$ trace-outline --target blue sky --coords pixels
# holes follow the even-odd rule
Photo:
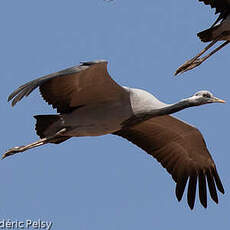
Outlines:
[[[125,140],[111,135],[96,137],[74,138],[60,145],[47,145],[1,161],[0,173],[1,177],[0,208],[0,217],[13,220],[40,219],[54,222],[53,229],[115,230],[120,229],[199,229],[203,228],[210,229],[225,228],[229,225],[230,191],[229,168],[229,128],[230,98],[228,69],[230,46],[224,49],[198,68],[176,78],[173,75],[177,67],[193,56],[205,46],[196,36],[196,33],[210,26],[215,20],[214,11],[196,0],[158,1],[131,1],[133,0],[107,2],[100,0],[68,0],[64,1],[50,0],[33,1],[29,0],[13,1],[9,0],[0,2],[0,24],[1,32],[0,43],[1,83],[0,87],[1,139],[0,152],[5,152],[8,148],[29,143],[38,139],[34,130],[35,121],[32,115],[55,113],[41,98],[38,90],[12,108],[7,101],[8,95],[20,85],[37,77],[75,65],[82,61],[105,59],[109,62],[108,69],[112,77],[122,85],[146,89],[164,102],[173,103],[202,89],[210,90],[218,97],[225,99],[228,103],[207,105],[182,111],[174,115],[199,128],[204,136],[210,151],[215,161],[226,191],[225,195],[219,194],[219,204],[217,205],[209,199],[207,210],[201,207],[197,199],[193,212],[189,209],[185,197],[179,204],[174,194],[175,184],[168,173],[152,158],[143,151]]]

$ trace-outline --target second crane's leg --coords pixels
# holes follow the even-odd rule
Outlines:
[[[61,138],[66,138],[63,135],[66,130],[65,128],[61,130],[54,135],[52,136],[43,138],[37,141],[30,144],[24,146],[20,146],[14,147],[10,149],[2,155],[2,159],[20,152],[23,152],[32,148],[34,148],[45,144],[50,143],[57,141]]]
[[[210,43],[199,53],[194,57],[191,59],[187,61],[182,65],[178,68],[174,74],[175,75],[180,74],[178,73],[183,73],[194,68],[199,65],[203,62],[209,57],[215,53],[229,43],[227,41],[218,47],[213,51],[209,54],[207,55],[203,58],[199,59],[200,56],[202,55],[214,45],[217,41],[221,40],[222,37],[223,39],[224,34],[225,33],[223,33]]]
[[[201,58],[198,58],[188,66],[181,71],[179,72],[181,73],[185,72],[194,68],[200,65],[201,64],[211,56],[218,51],[228,44],[229,44],[230,41],[225,41],[224,43],[219,46],[215,49],[205,56]],[[175,74],[177,74],[176,72]]]
[[[208,54],[202,58],[197,59],[197,62],[199,62],[199,65],[211,56],[224,47],[228,44],[230,43],[230,41],[225,41],[225,42],[212,51]]]
[[[199,53],[194,57],[191,59],[187,61],[182,65],[178,68],[174,74],[174,75],[178,75],[177,74],[186,72],[192,64],[194,64],[197,59],[209,49],[219,40],[217,39],[216,39],[209,44]]]

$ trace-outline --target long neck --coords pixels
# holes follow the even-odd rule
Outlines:
[[[170,104],[158,109],[153,109],[147,112],[143,112],[135,115],[130,118],[122,123],[123,126],[130,126],[157,116],[159,116],[171,114],[179,111],[189,107],[195,106],[198,104],[194,104],[192,101],[188,100],[184,99],[186,100],[182,100],[174,104]]]
[[[182,100],[174,104],[170,104],[165,106],[165,107],[158,109],[154,109],[147,113],[146,115],[150,118],[157,116],[166,115],[174,113],[189,107],[196,106],[196,104],[195,104],[189,100],[185,99],[186,100]]]

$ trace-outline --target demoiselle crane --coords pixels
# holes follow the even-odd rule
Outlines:
[[[198,0],[200,1],[207,5],[210,5],[211,7],[216,9],[216,14],[220,13],[219,14],[219,16],[212,26],[210,28],[200,32],[197,35],[203,43],[204,42],[210,42],[201,52],[191,59],[187,61],[176,70],[175,75],[183,73],[194,68],[198,66],[206,60],[215,53],[227,45],[230,41],[230,0]],[[199,58],[217,42],[223,40],[224,42],[219,46],[205,56],[201,58]]]
[[[35,88],[39,87],[43,99],[54,107],[59,114],[53,115],[36,115],[36,132],[41,139],[31,144],[12,148],[5,153],[2,158],[39,146],[49,143],[53,143],[58,144],[72,137],[87,136],[98,136],[108,134],[112,134],[120,136],[132,142],[157,159],[169,172],[176,183],[176,195],[179,202],[183,195],[187,181],[189,180],[188,187],[187,200],[191,209],[193,209],[195,199],[197,180],[199,180],[199,196],[201,204],[207,208],[207,199],[206,180],[207,180],[211,198],[218,204],[218,198],[216,188],[222,193],[225,192],[217,172],[215,164],[207,148],[204,140],[199,130],[188,124],[169,115],[186,108],[216,102],[223,103],[224,101],[215,97],[209,91],[199,91],[191,97],[182,100],[174,104],[166,104],[160,101],[149,93],[143,90],[124,87],[117,84],[110,76],[107,71],[107,61],[96,61],[94,62],[85,62],[80,65],[38,78],[21,86],[17,89],[9,96],[8,101],[12,100],[12,107],[25,96],[28,96]]]

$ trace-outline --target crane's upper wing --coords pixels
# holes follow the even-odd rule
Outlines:
[[[118,100],[127,95],[127,93],[124,88],[117,84],[109,75],[107,71],[107,61],[96,61],[94,62],[85,62],[78,66],[73,67],[51,74],[39,78],[25,84],[21,86],[10,95],[8,99],[9,100],[13,99],[12,106],[13,106],[25,96],[28,96],[35,88],[39,87],[42,96],[48,104],[52,104],[53,108],[57,108],[57,111],[61,113],[66,113],[71,111],[75,108],[84,105],[94,103],[102,103],[106,101]]]
[[[206,179],[207,179],[210,194],[213,200],[218,204],[218,198],[216,190],[216,185],[220,192],[224,193],[224,189],[211,156],[207,148],[204,140],[199,130],[169,115],[165,115],[150,119],[131,127],[124,128],[114,133],[115,134],[127,139],[138,146],[157,159],[162,164],[172,176],[176,183],[176,195],[179,202],[183,195],[188,178],[189,180],[187,199],[188,203],[191,209],[193,209],[195,200],[197,180],[199,178],[199,195],[200,201],[204,207],[207,207],[207,202]]]
[[[230,9],[230,0],[200,0],[198,1],[205,3],[203,4],[210,5],[212,8],[216,8],[216,14],[218,13],[225,14],[227,10],[229,13]]]

